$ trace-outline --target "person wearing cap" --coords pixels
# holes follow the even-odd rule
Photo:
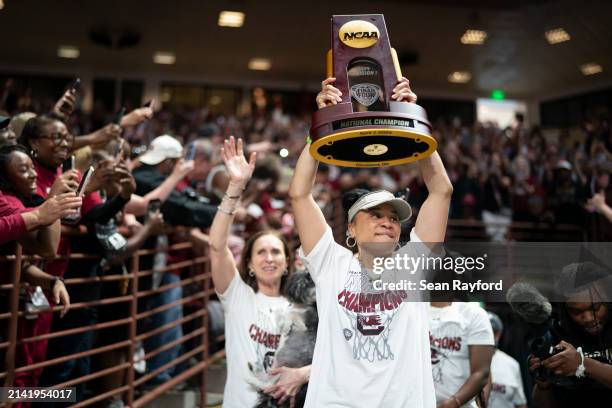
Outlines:
[[[559,160],[555,166],[552,182],[548,191],[547,201],[554,214],[554,220],[556,223],[571,224],[579,224],[583,222],[585,214],[580,203],[582,198],[581,195],[584,188],[573,169],[572,165],[566,160]]]
[[[136,193],[143,197],[160,186],[168,179],[183,156],[183,148],[180,142],[171,136],[163,134],[152,141],[148,150],[137,159],[143,164],[133,171],[137,186]],[[181,193],[174,188],[160,206],[165,222],[175,225],[206,228],[210,226],[217,208]],[[153,258],[146,258],[140,267],[151,268],[155,270],[152,280],[152,287],[175,284],[180,281],[180,271],[163,271],[167,263],[167,254],[160,250]],[[183,315],[183,305],[175,305],[158,313],[154,319],[144,324],[142,330],[146,332],[181,319]],[[182,327],[177,325],[145,340],[144,347],[147,352],[155,350],[164,345],[178,340],[182,335]],[[179,286],[146,298],[145,308],[149,310],[179,301],[182,297],[182,287]],[[153,372],[179,357],[183,346],[178,344],[162,353],[158,354],[147,361],[147,371]],[[157,373],[151,380],[150,384],[158,384],[166,382],[179,373],[184,367],[177,365]],[[167,246],[173,238],[162,234],[156,237],[158,248]],[[175,260],[180,258],[182,254],[174,254]]]
[[[348,222],[346,245],[357,250],[356,254],[335,242],[331,230],[312,194],[318,163],[309,153],[309,146],[305,146],[296,166],[289,193],[302,246],[300,252],[316,286],[317,305],[319,316],[318,331],[305,407],[423,407],[430,408],[436,406],[429,345],[427,303],[402,301],[407,294],[399,291],[376,290],[371,275],[376,257],[390,256],[399,242],[402,223],[410,219],[411,211],[408,203],[387,191],[364,192],[354,191],[343,199]],[[430,251],[436,244],[444,241],[451,195],[453,190],[439,155],[435,153],[418,162],[429,195],[421,208],[414,227],[410,233],[412,244],[409,252],[420,246]],[[329,78],[322,82],[322,90],[317,96],[318,108],[341,102],[341,92],[332,85],[336,78]],[[407,79],[402,78],[394,89],[393,100],[415,102],[417,97],[411,90]]]
[[[0,116],[0,147],[4,145],[13,145],[17,144],[17,137],[15,133],[9,125],[11,122],[11,117]]]
[[[132,171],[137,184],[136,194],[143,196],[160,186],[172,172],[178,160],[183,157],[183,148],[180,142],[172,136],[163,135],[152,140],[149,150],[137,159],[143,164]],[[217,208],[182,194],[175,190],[171,192],[166,201],[162,204],[161,209],[165,221],[174,225],[193,226],[206,228],[210,226]]]
[[[491,363],[491,374],[492,380],[491,391],[487,406],[490,408],[527,408],[527,403],[523,388],[520,366],[516,360],[496,347]],[[487,312],[493,332],[496,346],[498,344],[503,332],[503,324],[499,316],[491,312]]]

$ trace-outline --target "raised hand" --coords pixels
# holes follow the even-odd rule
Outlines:
[[[151,106],[138,108],[135,109],[123,116],[121,120],[121,127],[134,126],[151,119],[154,113],[154,105],[155,101],[153,99]]]
[[[114,123],[110,123],[102,128],[95,131],[93,141],[92,147],[101,149],[105,147],[109,142],[115,139],[119,139],[121,136],[121,127]]]
[[[50,197],[42,204],[34,210],[39,217],[43,225],[49,225],[59,219],[73,214],[82,204],[82,198],[76,196],[75,192],[69,192]]]
[[[417,100],[417,95],[411,90],[409,81],[406,77],[401,77],[398,81],[397,85],[393,89],[392,99],[393,99],[399,102],[403,101],[406,102],[415,103]]]
[[[330,105],[335,105],[343,100],[341,99],[342,93],[339,89],[335,88],[332,84],[336,81],[336,78],[330,77],[321,82],[321,90],[318,94],[316,98],[316,102],[319,109],[323,108]]]
[[[68,89],[56,103],[53,109],[53,113],[60,117],[64,119],[68,118],[71,115],[75,108],[76,100],[75,89]]]
[[[251,177],[255,167],[256,157],[256,152],[251,153],[248,163],[243,152],[243,144],[242,139],[239,138],[237,143],[232,135],[229,139],[224,141],[224,145],[221,151],[223,160],[225,164],[230,180],[230,184],[236,185],[244,189]]]
[[[49,197],[53,197],[67,192],[73,192],[77,190],[79,182],[77,170],[70,170],[65,172],[56,178],[48,194]]]
[[[194,166],[194,162],[195,161],[191,160],[179,159],[175,165],[172,171],[172,176],[179,178],[177,179],[182,179],[193,170]]]

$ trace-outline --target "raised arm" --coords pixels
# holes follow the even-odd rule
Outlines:
[[[186,161],[182,159],[176,163],[171,174],[159,186],[142,197],[132,193],[132,196],[125,208],[126,212],[133,214],[137,216],[141,216],[145,214],[147,209],[148,203],[152,200],[157,199],[164,202],[172,192],[177,184],[193,169],[193,161]]]
[[[419,211],[415,226],[416,232],[420,239],[430,247],[432,247],[437,243],[444,242],[445,234],[447,226],[449,207],[453,188],[438,152],[434,152],[432,155],[418,162],[421,174],[428,190],[428,196]]]
[[[76,197],[75,193],[64,193],[59,195],[50,197],[42,204],[31,212],[26,212],[21,214],[29,233],[24,235],[19,238],[19,242],[30,252],[45,257],[52,257],[56,255],[60,237],[60,224],[59,219],[66,216],[74,213],[77,208],[81,206],[83,200],[79,197]]]
[[[307,144],[304,148],[298,160],[292,180],[289,192],[298,232],[302,247],[305,255],[308,255],[320,239],[327,227],[327,223],[321,210],[318,206],[312,195],[312,191],[318,166],[318,162],[309,154],[309,145]],[[319,109],[331,104],[336,104],[341,101],[341,92],[332,85],[336,78],[327,78],[322,84],[322,90],[317,96],[316,101]]]
[[[235,212],[242,194],[255,169],[256,153],[251,154],[248,163],[243,152],[243,144],[241,138],[236,142],[233,136],[226,140],[222,149],[222,155],[230,180],[228,187],[210,228],[210,249],[212,276],[215,289],[218,293],[225,293],[235,274],[236,265],[228,244],[228,239]]]

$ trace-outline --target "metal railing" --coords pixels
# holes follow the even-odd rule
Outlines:
[[[94,357],[113,350],[127,349],[127,360],[119,365],[102,369],[58,384],[53,384],[50,388],[74,387],[122,371],[127,380],[120,386],[76,402],[72,407],[85,407],[120,394],[127,407],[142,407],[172,388],[192,377],[199,376],[200,406],[206,406],[207,370],[210,364],[224,356],[224,349],[209,356],[207,304],[213,292],[208,252],[169,264],[161,271],[174,271],[189,268],[190,273],[179,281],[154,288],[139,288],[142,278],[153,276],[154,270],[139,270],[140,258],[154,254],[157,250],[145,249],[137,251],[132,257],[128,274],[65,279],[65,283],[69,294],[72,286],[105,282],[117,282],[129,279],[129,288],[125,295],[90,300],[71,304],[69,312],[80,309],[97,307],[102,305],[121,304],[129,309],[129,316],[112,320],[24,338],[18,338],[18,325],[22,323],[27,313],[19,307],[20,290],[25,284],[21,283],[22,262],[36,258],[24,255],[20,246],[16,245],[14,255],[0,257],[0,268],[6,277],[10,273],[11,283],[0,285],[0,297],[8,296],[8,310],[0,310],[0,325],[4,325],[6,339],[0,342],[0,355],[5,354],[4,370],[0,364],[0,379],[6,387],[13,386],[16,374],[40,370],[52,370],[55,365],[86,357]],[[128,334],[124,340],[102,346],[94,345],[89,349],[22,366],[16,366],[18,347],[25,344],[43,341],[105,329],[125,329],[126,325]],[[196,328],[169,343],[148,351],[143,357],[135,358],[137,345],[148,338],[185,323],[195,323]],[[180,305],[186,305],[197,301],[197,307],[187,313],[180,319],[146,331],[139,331],[139,322],[156,314]],[[188,343],[196,344],[177,358],[143,375],[138,375],[134,365],[143,359],[147,360],[174,347]],[[139,306],[139,300],[179,287],[196,287],[191,293],[170,303],[146,310]],[[138,388],[157,375],[189,360],[193,365],[168,381],[138,393]],[[191,242],[182,242],[166,248],[169,254],[175,251],[192,249]],[[94,259],[100,255],[82,254],[72,254],[69,259]],[[44,312],[61,310],[63,306],[54,306]],[[5,403],[6,408],[12,404]]]

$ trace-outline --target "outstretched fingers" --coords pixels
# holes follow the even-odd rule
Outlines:
[[[249,158],[249,167],[252,169],[250,170],[254,170],[256,162],[257,152],[252,152]]]

